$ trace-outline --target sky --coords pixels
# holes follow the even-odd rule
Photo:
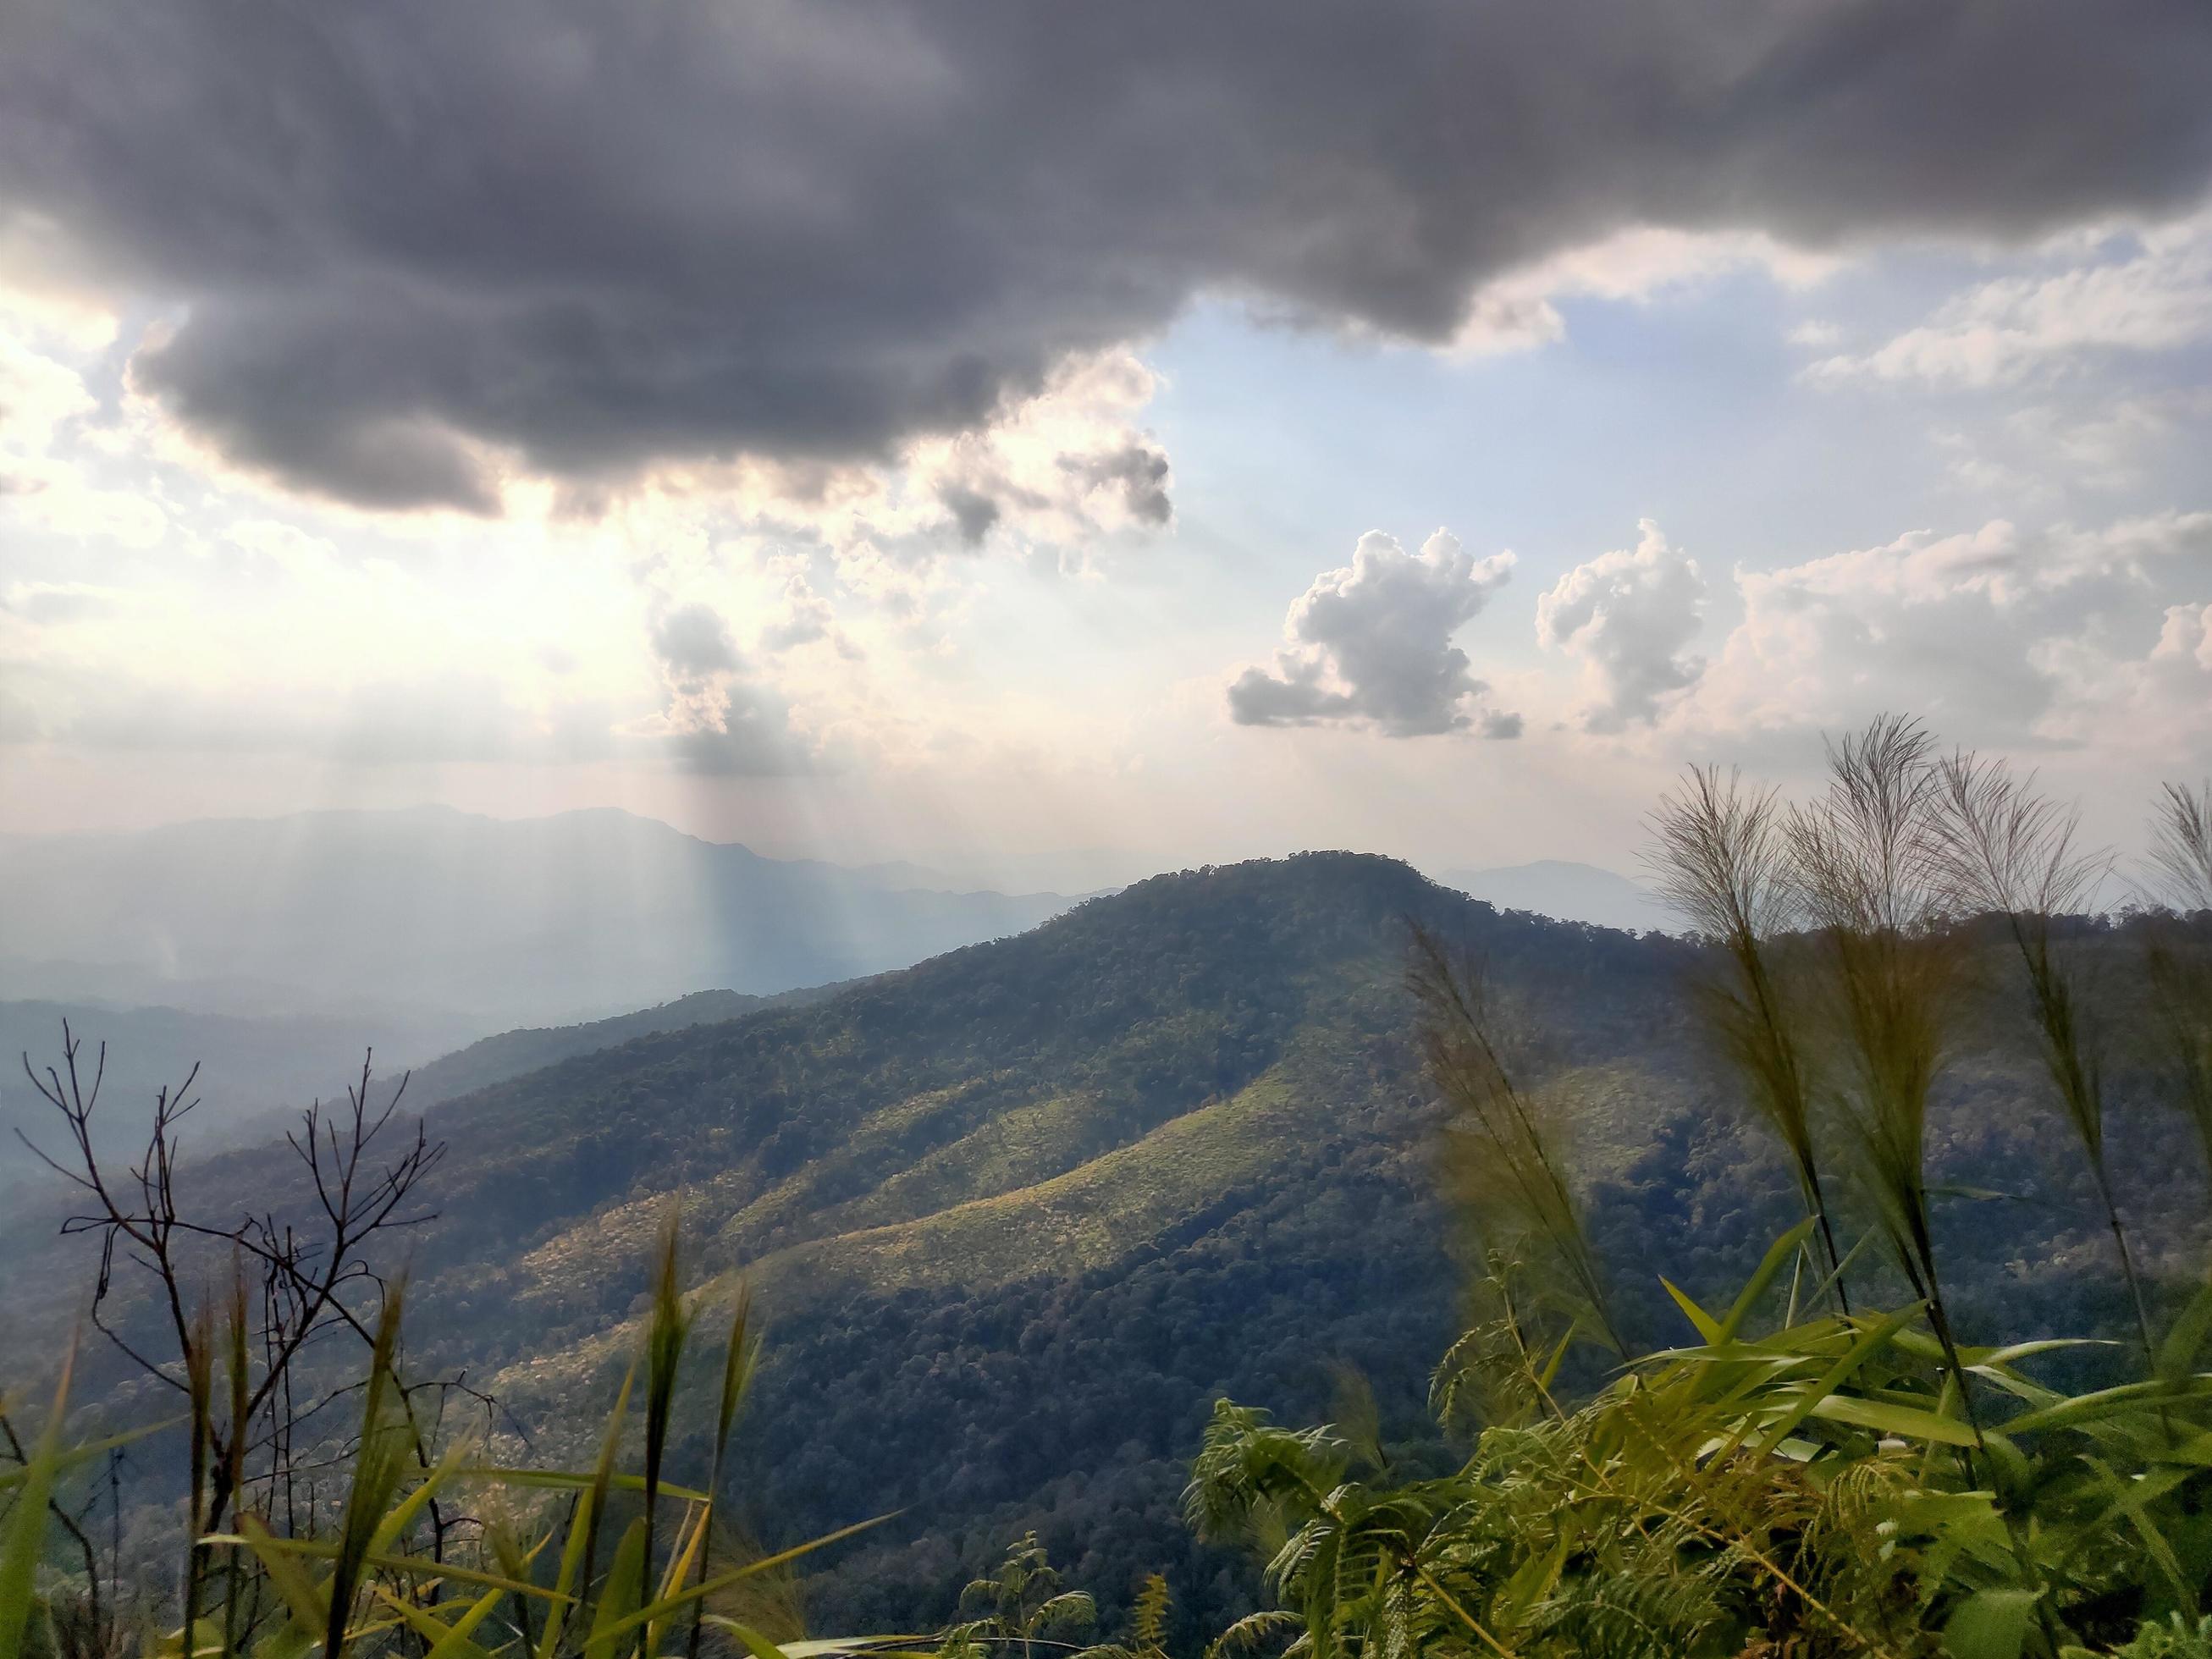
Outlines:
[[[0,11],[0,830],[96,831],[198,817],[440,802],[506,817],[614,805],[781,856],[912,860],[1008,886],[1077,886],[1305,847],[1358,847],[1446,868],[1566,857],[1633,871],[1651,801],[1693,761],[1808,787],[1830,736],[1887,709],[2036,769],[2105,842],[2131,847],[2156,782],[2212,772],[2212,15],[2197,0],[1448,0],[811,3],[720,0],[401,0],[357,9],[220,0],[10,0]]]

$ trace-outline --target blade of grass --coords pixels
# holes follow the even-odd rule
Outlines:
[[[64,1357],[52,1405],[24,1471],[24,1485],[0,1547],[0,1659],[20,1659],[36,1605],[36,1573],[44,1553],[48,1524],[49,1502],[59,1460],[63,1423],[76,1359],[76,1345],[73,1339]]]

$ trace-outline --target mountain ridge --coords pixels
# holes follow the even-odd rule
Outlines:
[[[609,1016],[713,986],[761,995],[866,975],[974,941],[1020,932],[1069,903],[1063,895],[945,891],[906,884],[907,875],[767,858],[737,842],[712,842],[612,807],[514,820],[434,808],[307,813],[262,819],[203,820],[98,837],[13,836],[3,846],[15,878],[0,895],[0,989],[52,996],[313,1013],[376,1004],[464,1013],[482,1030]]]

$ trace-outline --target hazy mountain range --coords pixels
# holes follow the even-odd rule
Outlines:
[[[714,987],[763,995],[878,972],[977,940],[1018,932],[1066,908],[1065,896],[932,890],[927,872],[899,865],[866,869],[765,858],[740,845],[708,842],[617,810],[508,821],[428,807],[397,811],[311,813],[267,820],[197,821],[132,834],[0,838],[8,880],[0,891],[0,997],[170,1006],[237,1014],[435,1012],[478,1035],[509,1025],[597,1018]]]
[[[734,1016],[799,988],[856,978],[1032,925],[1070,902],[1059,895],[956,891],[956,878],[920,864],[776,860],[611,809],[514,821],[428,808],[188,823],[130,835],[0,838],[10,879],[0,891],[0,1187],[31,1169],[12,1130],[44,1133],[48,1110],[21,1079],[19,1056],[55,1064],[64,1018],[91,1046],[110,1043],[98,1142],[112,1156],[134,1152],[137,1113],[198,1062],[196,1139],[204,1150],[274,1133],[301,1104],[337,1095],[370,1048],[384,1077],[413,1067],[412,1099],[421,1108],[626,1038]],[[1502,908],[1638,930],[1666,926],[1665,911],[1634,883],[1592,866],[1551,862],[1446,873],[1446,883]]]
[[[1625,876],[1584,863],[1548,860],[1508,866],[1445,870],[1438,873],[1440,882],[1504,910],[1520,911],[1634,932],[1681,932],[1683,922],[1653,891]]]
[[[830,994],[833,986],[763,997],[724,990],[705,991],[605,1019],[558,1026],[519,1028],[469,1042],[469,1032],[420,1013],[356,1018],[337,1015],[241,1017],[180,1011],[32,1001],[0,1003],[0,1187],[43,1176],[43,1168],[24,1143],[52,1153],[64,1131],[52,1107],[29,1085],[21,1069],[26,1060],[52,1084],[64,1084],[64,1022],[81,1042],[80,1073],[86,1088],[99,1080],[99,1102],[90,1123],[95,1151],[120,1164],[142,1152],[148,1113],[159,1091],[191,1084],[191,1140],[198,1153],[282,1136],[309,1102],[339,1100],[372,1055],[377,1092],[406,1077],[405,1103],[418,1112],[495,1083],[646,1035],[732,1018],[763,1007]]]

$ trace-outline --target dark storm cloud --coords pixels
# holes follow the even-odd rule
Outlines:
[[[954,518],[963,541],[970,547],[979,546],[1003,514],[997,501],[967,485],[948,483],[939,489],[939,501]]]
[[[492,504],[468,440],[516,447],[537,468],[588,481],[661,457],[871,458],[917,433],[972,427],[1070,353],[1142,336],[1205,291],[1428,341],[1448,337],[1482,277],[1629,222],[1763,229],[1808,246],[1890,231],[2014,236],[2115,210],[2174,207],[2202,189],[2212,155],[2212,9],[2192,0],[1225,0],[1040,5],[1030,0],[916,0],[858,8],[770,0],[387,0],[356,7],[234,0],[11,0],[0,23],[0,205],[59,223],[88,269],[186,309],[173,336],[139,354],[139,380],[240,461],[366,504]]]
[[[1165,453],[1150,443],[1134,441],[1107,453],[1085,457],[1061,456],[1057,464],[1091,489],[1108,489],[1120,492],[1131,518],[1156,527],[1166,526],[1173,515],[1168,485],[1172,466]]]

